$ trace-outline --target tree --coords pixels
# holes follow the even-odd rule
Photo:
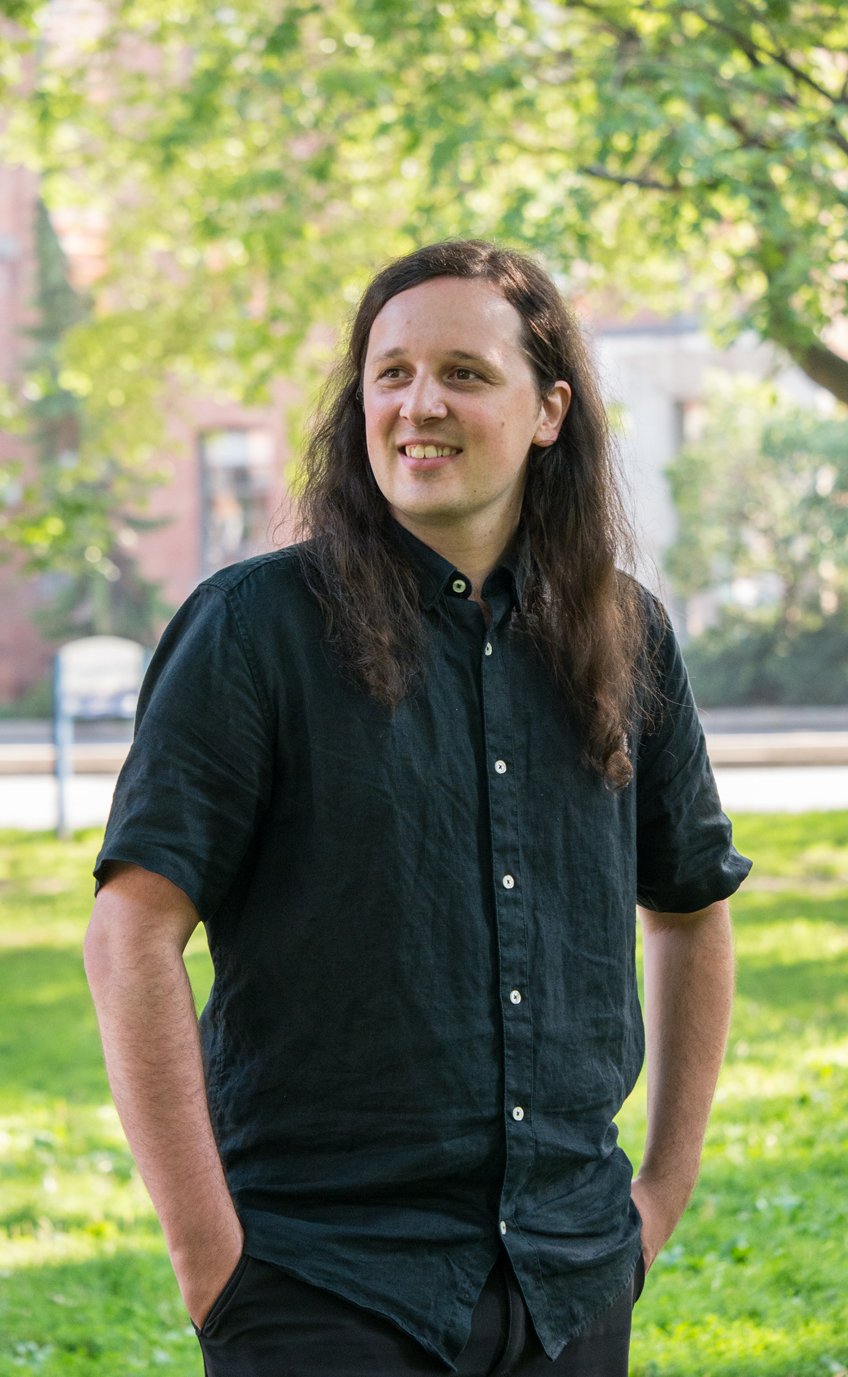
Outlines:
[[[486,235],[542,252],[572,294],[593,287],[613,290],[616,302],[672,308],[692,299],[724,335],[751,327],[783,348],[818,382],[848,401],[848,362],[826,343],[827,324],[845,311],[848,270],[848,15],[838,0],[582,0],[424,0],[414,8],[395,0],[272,0],[238,0],[217,9],[192,0],[106,0],[102,30],[47,43],[31,98],[12,123],[9,137],[42,165],[49,202],[99,210],[108,244],[95,314],[68,334],[63,349],[68,387],[82,397],[108,451],[132,464],[152,441],[150,421],[164,380],[256,398],[274,374],[293,371],[301,343],[316,323],[339,324],[339,298],[353,303],[376,262],[442,235]]]
[[[92,448],[81,454],[80,441],[86,430],[85,406],[67,386],[59,355],[64,335],[87,316],[87,304],[67,281],[65,260],[43,203],[38,204],[35,226],[37,323],[30,332],[33,342],[24,389],[25,406],[18,420],[33,446],[33,463],[24,466],[26,481],[21,498],[0,521],[0,530],[6,542],[22,554],[24,572],[52,575],[55,591],[54,603],[35,614],[44,632],[52,640],[88,634],[125,634],[153,646],[160,622],[168,613],[156,587],[143,578],[131,553],[140,531],[154,524],[137,513],[152,477],[134,471]],[[8,485],[14,465],[8,465],[0,477]]]
[[[771,385],[716,377],[701,441],[685,446],[668,471],[679,519],[678,537],[666,555],[666,567],[676,591],[686,597],[713,590],[719,597],[718,623],[689,644],[686,659],[702,704],[745,702],[845,702],[848,681],[848,422],[799,408],[776,395]]]
[[[616,201],[618,228],[633,234],[631,254],[643,244],[682,255],[718,313],[737,328],[748,326],[785,349],[808,375],[843,401],[848,401],[848,362],[825,343],[822,331],[846,310],[848,186],[848,11],[836,0],[668,0],[664,3],[577,4],[607,38],[594,61],[584,44],[577,70],[594,83],[596,146],[582,158],[582,169],[613,188],[631,192],[631,201]],[[627,241],[616,238],[615,252],[627,251]]]

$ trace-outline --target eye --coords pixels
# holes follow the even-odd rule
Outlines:
[[[394,366],[386,369],[380,374],[380,380],[386,379],[390,381],[397,380],[402,374],[403,370],[398,366]]]
[[[480,375],[467,368],[456,368],[454,371],[454,375],[458,381],[466,381],[479,380]]]

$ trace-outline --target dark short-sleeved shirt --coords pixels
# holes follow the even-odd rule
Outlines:
[[[170,623],[154,656],[141,695],[135,740],[119,780],[97,873],[108,859],[132,862],[167,877],[191,898],[206,927],[216,977],[200,1026],[212,1123],[250,1254],[390,1318],[451,1365],[468,1338],[472,1309],[502,1246],[507,1248],[539,1337],[550,1357],[612,1303],[629,1280],[640,1251],[640,1219],[630,1199],[631,1170],[612,1123],[641,1070],[644,1038],[634,959],[636,902],[659,911],[691,912],[732,894],[750,867],[731,845],[677,643],[652,601],[658,682],[666,705],[660,723],[633,733],[634,780],[618,794],[584,763],[573,715],[529,637],[510,628],[522,593],[519,567],[506,559],[482,589],[493,614],[488,630],[465,575],[399,527],[395,535],[417,572],[429,647],[420,680],[392,714],[343,673],[295,547],[231,566],[202,583]]]

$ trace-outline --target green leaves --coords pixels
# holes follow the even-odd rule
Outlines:
[[[838,0],[651,0],[591,0],[541,6],[522,0],[428,0],[413,9],[397,0],[342,0],[330,7],[240,0],[216,9],[192,0],[118,0],[103,9],[103,27],[46,44],[30,100],[14,121],[15,144],[40,161],[50,205],[97,211],[103,226],[104,271],[93,286],[95,314],[69,331],[62,348],[63,366],[91,382],[85,405],[123,465],[154,443],[156,403],[165,382],[250,400],[262,396],[273,375],[306,376],[298,349],[314,327],[338,329],[353,289],[387,258],[442,236],[487,235],[542,253],[574,295],[601,286],[620,311],[646,304],[665,312],[696,301],[718,332],[752,327],[787,350],[821,384],[848,401],[848,366],[828,345],[827,326],[846,308],[848,197],[848,16]],[[136,321],[136,367],[121,374],[121,332]]]
[[[132,554],[140,531],[154,524],[138,516],[149,486],[159,477],[148,465],[149,450],[144,445],[144,415],[132,444],[125,443],[120,461],[109,450],[110,412],[126,411],[127,398],[120,380],[144,372],[144,357],[151,352],[136,324],[108,317],[116,338],[108,363],[101,329],[86,359],[84,348],[91,327],[84,299],[68,284],[64,258],[43,203],[38,203],[36,219],[36,322],[30,331],[33,342],[21,405],[8,408],[17,430],[25,429],[34,451],[33,463],[7,467],[0,474],[7,509],[0,517],[0,535],[6,547],[18,550],[24,572],[58,575],[54,605],[38,612],[35,617],[50,640],[74,635],[118,632],[155,645],[157,626],[168,612],[156,589],[141,577]],[[76,327],[74,356],[64,356],[67,336]],[[20,484],[21,467],[28,477],[25,486]]]
[[[716,624],[707,626],[687,648],[687,663],[698,702],[703,706],[775,703],[842,703],[848,691],[848,663],[845,652],[848,623],[848,424],[835,416],[825,417],[778,398],[770,384],[715,378],[700,441],[686,445],[668,471],[680,524],[665,563],[677,591],[686,597],[713,591],[717,594]]]
[[[771,621],[775,616],[787,626],[820,625],[822,616],[832,615],[848,594],[848,425],[835,417],[826,418],[780,399],[769,384],[714,378],[701,441],[686,445],[667,472],[680,519],[678,536],[668,555],[667,567],[680,594],[688,596],[742,579],[755,580],[770,576],[776,583],[770,610],[759,614]]]

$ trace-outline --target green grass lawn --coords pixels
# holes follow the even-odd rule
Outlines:
[[[757,861],[756,877],[735,902],[740,987],[730,1048],[711,1124],[701,1183],[672,1244],[653,1269],[636,1312],[632,1377],[848,1377],[848,812],[817,815],[737,818],[737,843]],[[44,836],[0,833],[0,1376],[27,1373],[122,1377],[135,1371],[201,1377],[202,1367],[153,1216],[110,1102],[79,950],[91,900],[90,870],[99,837],[92,832],[62,846]],[[621,1115],[622,1142],[637,1161],[645,1124],[641,1084]],[[198,1001],[204,999],[212,971],[201,938],[194,938],[187,958]]]

